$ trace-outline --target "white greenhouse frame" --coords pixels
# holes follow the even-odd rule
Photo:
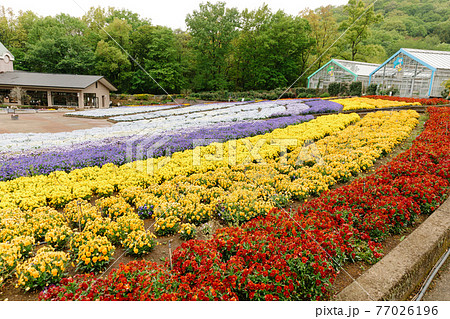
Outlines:
[[[450,52],[446,51],[421,50],[417,49],[408,49],[402,48],[388,59],[370,74],[370,84],[374,83],[378,85],[378,91],[381,90],[387,91],[392,90],[398,90],[400,96],[407,97],[441,97],[441,92],[444,88],[441,83],[450,78]]]
[[[364,92],[369,84],[369,76],[371,72],[377,68],[380,64],[335,59],[332,59],[308,77],[308,88],[317,88],[324,89],[328,88],[329,84],[333,82],[351,82],[358,81],[362,82]]]

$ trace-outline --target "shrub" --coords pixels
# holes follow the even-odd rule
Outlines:
[[[70,240],[71,237],[73,233],[71,229],[68,226],[64,225],[63,226],[57,227],[50,230],[46,233],[45,237],[45,241],[50,245],[57,250],[62,250],[69,244]]]
[[[370,84],[367,88],[367,95],[376,95],[377,88],[377,84],[371,83],[373,84]]]
[[[3,277],[8,277],[14,269],[16,267],[17,263],[21,257],[20,251],[20,247],[13,244],[7,243],[0,243],[0,285],[3,281]]]
[[[344,83],[340,83],[340,95],[349,95],[350,93],[349,83],[343,82]]]
[[[362,94],[362,82],[358,82],[360,81],[356,82],[352,82],[350,85],[350,95],[353,96],[361,96]]]
[[[180,234],[180,238],[183,240],[188,240],[193,239],[196,235],[196,230],[195,225],[187,223],[182,223],[181,226],[180,230],[177,232]]]
[[[23,258],[28,258],[32,253],[34,243],[35,245],[35,241],[34,237],[30,236],[18,236],[11,240],[11,244],[12,244],[19,248],[20,253],[22,257]]]
[[[329,84],[328,88],[328,92],[330,95],[331,96],[338,96],[340,92],[340,83],[336,82],[333,82]]]
[[[64,215],[69,221],[71,227],[83,229],[87,222],[95,219],[101,216],[97,209],[85,200],[81,199],[77,199],[70,202],[65,206],[64,211]]]
[[[170,216],[166,218],[157,219],[155,223],[155,233],[159,236],[163,236],[175,234],[178,230],[180,226],[180,220],[178,217],[174,216]]]
[[[126,200],[122,197],[111,196],[111,197],[102,198],[96,201],[96,204],[102,212],[103,215],[110,218],[114,220],[117,218],[133,212],[133,209],[130,204],[128,204]]]

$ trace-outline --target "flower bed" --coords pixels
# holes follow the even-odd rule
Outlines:
[[[292,139],[297,145],[301,145],[307,140],[316,140],[343,128],[359,119],[356,114],[342,115],[344,114],[316,119],[306,123],[302,123],[261,135],[242,139],[229,141],[223,144],[224,150],[223,157],[218,160],[213,156],[218,143],[207,146],[175,153],[170,159],[163,157],[130,163],[118,167],[112,164],[107,164],[102,167],[89,167],[67,173],[56,171],[46,176],[21,177],[17,179],[5,182],[0,182],[0,194],[2,194],[0,208],[12,208],[19,207],[26,210],[48,205],[55,206],[61,206],[77,198],[88,198],[95,194],[103,197],[108,196],[114,192],[132,186],[146,187],[155,183],[171,179],[176,176],[184,176],[198,172],[210,171],[220,167],[228,167],[230,158],[238,165],[254,159],[264,159],[275,158],[280,152],[280,145],[271,140],[287,138]],[[252,146],[260,142],[259,148],[254,151]],[[233,152],[237,156],[232,156]]]
[[[450,121],[450,108],[429,108],[430,118],[423,133],[415,140],[411,149],[398,156],[391,162],[381,167],[372,175],[335,190],[324,193],[318,198],[304,204],[296,211],[273,210],[266,216],[261,216],[246,223],[240,228],[227,227],[217,232],[212,240],[186,242],[173,253],[173,272],[168,271],[169,265],[162,267],[150,262],[136,261],[123,265],[104,279],[95,279],[91,274],[63,279],[59,286],[51,287],[41,293],[40,300],[249,300],[314,300],[327,299],[339,265],[348,260],[376,260],[381,257],[379,241],[388,233],[394,233],[413,223],[415,216],[420,213],[431,213],[443,200],[448,191],[450,176],[450,136],[446,126]]]
[[[67,247],[66,239],[70,232],[65,224],[79,229],[71,235],[69,251],[75,260],[79,271],[100,271],[110,262],[115,245],[123,245],[130,254],[137,255],[149,252],[153,246],[151,235],[144,232],[143,223],[138,213],[143,211],[156,218],[155,231],[160,237],[178,232],[187,239],[195,232],[194,226],[204,223],[213,218],[218,218],[230,224],[239,225],[251,219],[267,215],[273,206],[285,206],[290,198],[301,198],[313,194],[319,194],[338,181],[343,181],[372,165],[375,159],[390,151],[394,145],[405,139],[417,122],[418,114],[412,110],[391,113],[381,112],[370,114],[354,125],[343,129],[348,124],[359,119],[357,115],[332,115],[307,123],[280,129],[266,135],[264,151],[260,156],[266,163],[257,164],[245,161],[251,150],[236,147],[238,155],[234,166],[210,166],[215,160],[206,160],[195,167],[197,173],[187,176],[179,175],[165,175],[166,182],[159,184],[153,183],[146,189],[134,185],[128,188],[123,185],[131,176],[124,176],[124,180],[102,185],[99,181],[92,182],[96,193],[106,197],[96,201],[96,208],[84,200],[75,200],[64,206],[64,215],[50,208],[40,207],[28,212],[15,211],[11,208],[1,211],[0,222],[5,224],[5,231],[2,236],[8,239],[30,234],[40,239],[44,238],[58,249]],[[9,199],[13,196],[28,182],[48,178],[48,182],[36,187],[31,182],[30,187],[46,196],[50,196],[55,205],[59,205],[87,187],[89,175],[81,170],[67,174],[60,172],[52,173],[47,177],[21,178],[2,184],[14,190]],[[288,156],[280,157],[280,145],[274,145],[271,141],[285,137],[296,137],[302,142],[292,145]],[[98,172],[102,179],[115,177],[123,171],[117,170],[112,166],[106,166]],[[315,159],[314,144],[304,147],[302,140],[309,138],[319,138],[325,135],[331,135],[316,142],[315,146],[320,157]],[[71,190],[49,191],[55,184],[52,178],[58,180],[58,186],[65,184],[71,185]],[[180,166],[186,167],[190,163],[182,160],[184,152],[175,154]],[[21,197],[20,205],[43,205],[38,202],[27,202],[26,198]],[[123,187],[118,196],[110,196],[117,184]],[[206,156],[210,150],[209,146],[204,148]],[[9,222],[13,216],[14,222]]]
[[[143,113],[153,111],[160,111],[165,110],[182,107],[187,105],[151,105],[147,106],[129,106],[109,108],[98,109],[94,109],[69,113],[66,113],[67,116],[79,117],[96,118],[106,118],[114,116],[135,114],[139,113]]]
[[[151,152],[142,152],[142,158],[163,156],[166,152],[171,153],[181,151],[195,147],[194,142],[214,137],[215,140],[222,142],[232,139],[237,139],[266,133],[278,128],[283,128],[287,126],[312,120],[313,116],[292,116],[266,120],[250,121],[242,121],[226,124],[217,124],[205,127],[198,127],[187,130],[183,129],[173,132],[146,135],[133,137],[113,138],[102,141],[81,144],[30,153],[21,153],[13,155],[6,155],[2,157],[3,162],[0,166],[0,182],[23,176],[48,174],[54,171],[63,171],[68,172],[86,167],[101,166],[110,163],[117,165],[122,165],[136,157],[136,148],[139,146],[151,148]],[[127,149],[134,151],[133,155],[127,154]]]
[[[152,184],[146,189],[135,186],[122,189],[118,196],[111,196],[111,188],[94,181],[95,192],[107,197],[96,201],[96,208],[84,200],[75,200],[67,204],[64,209],[65,222],[60,213],[50,208],[38,208],[27,213],[18,211],[15,217],[9,209],[2,212],[7,218],[0,217],[2,223],[12,216],[18,220],[7,225],[5,236],[12,238],[30,233],[38,238],[45,238],[57,248],[66,247],[67,223],[79,229],[72,235],[69,251],[75,260],[79,271],[100,271],[110,262],[114,245],[123,245],[129,253],[136,255],[149,252],[153,245],[149,239],[150,235],[143,239],[143,223],[135,209],[139,212],[145,208],[146,213],[156,218],[155,230],[159,237],[178,232],[187,239],[193,232],[193,225],[199,225],[213,218],[218,218],[235,225],[242,224],[253,218],[267,215],[273,206],[284,206],[291,197],[300,198],[313,194],[319,194],[338,181],[344,181],[350,176],[370,167],[377,158],[390,151],[392,147],[406,137],[417,122],[418,114],[412,110],[392,113],[381,112],[370,114],[356,124],[340,131],[344,126],[358,119],[357,115],[332,115],[316,121],[312,125],[289,127],[287,132],[283,129],[275,131],[268,137],[268,141],[286,136],[302,139],[332,134],[316,143],[316,148],[323,158],[315,163],[315,159],[309,157],[312,153],[300,143],[294,146],[287,157],[279,157],[279,146],[271,148],[269,143],[263,150],[267,153],[262,158],[269,161],[265,164],[245,163],[246,156],[238,156],[244,165],[238,163],[231,168],[226,166],[204,171],[202,166],[197,167],[197,173],[187,176],[166,177],[167,181],[161,184]],[[70,185],[70,175],[85,186],[87,175],[80,171],[67,174],[60,172],[50,174],[49,187],[53,178]],[[64,200],[70,200],[70,194],[79,192],[73,184],[70,192],[49,191],[53,201],[59,205]],[[3,184],[15,187],[16,192],[28,181],[25,177]],[[107,165],[101,173],[103,179],[120,173]],[[19,205],[39,205],[22,198]],[[45,193],[44,184],[36,189]],[[205,161],[206,168],[210,167],[209,161]],[[184,154],[178,153],[178,159]]]
[[[353,97],[355,98],[340,99],[336,99],[332,101],[344,105],[343,111],[353,110],[366,109],[389,108],[402,106],[415,105],[422,105],[417,102],[408,102],[393,100],[377,99],[365,97]]]
[[[333,101],[318,99],[318,100],[305,101],[305,105],[306,104],[311,107],[310,108],[309,110],[303,112],[303,114],[312,113],[310,114],[319,113],[338,113],[342,111],[343,109],[343,105],[335,102]]]
[[[434,105],[445,104],[449,104],[450,101],[442,98],[413,98],[405,97],[387,96],[373,95],[371,96],[369,95],[364,97],[368,98],[386,100],[393,101],[397,101],[409,103],[419,103],[422,105]]]

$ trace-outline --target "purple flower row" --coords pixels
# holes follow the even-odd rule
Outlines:
[[[343,105],[339,104],[339,103],[327,100],[312,100],[310,101],[305,101],[304,103],[310,107],[309,110],[302,111],[301,114],[323,113],[338,113],[342,111],[343,109]]]
[[[267,120],[245,121],[212,125],[207,127],[195,128],[168,133],[162,133],[150,136],[136,136],[113,138],[87,144],[80,144],[67,147],[48,150],[41,150],[34,153],[28,153],[0,156],[0,180],[3,181],[25,176],[48,174],[54,171],[70,171],[86,167],[99,166],[109,163],[121,165],[133,160],[166,155],[192,148],[198,145],[218,141],[223,142],[231,139],[235,139],[267,133],[277,128],[281,128],[313,119],[311,115],[304,116],[294,116],[274,118]]]

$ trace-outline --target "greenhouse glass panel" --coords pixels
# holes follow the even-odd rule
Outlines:
[[[379,85],[378,90],[386,92],[398,92],[398,95],[403,96],[419,97],[428,95],[429,89],[433,74],[433,70],[413,59],[402,52],[400,52],[393,57],[383,66],[372,74],[371,82]]]
[[[322,89],[324,88],[328,88],[329,84],[333,82],[351,82],[355,80],[356,76],[340,66],[333,62],[331,62],[326,65],[320,69],[314,74],[310,77],[309,82],[309,86],[307,87],[314,88],[318,88]]]

